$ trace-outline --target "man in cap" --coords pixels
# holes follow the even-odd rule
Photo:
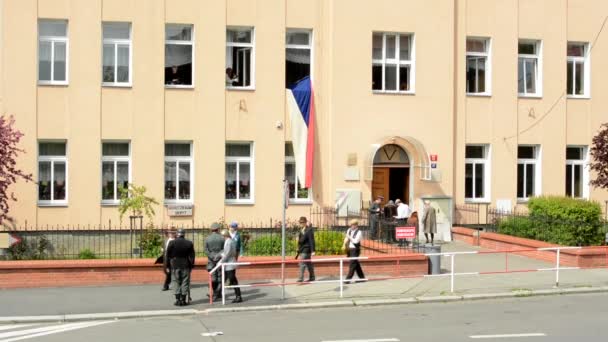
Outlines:
[[[361,246],[361,240],[362,236],[361,232],[358,227],[358,221],[354,219],[350,221],[350,227],[347,231],[344,241],[344,246],[346,250],[347,248],[349,258],[356,258],[360,256]],[[359,281],[364,281],[365,276],[361,267],[360,261],[357,259],[350,259],[349,271],[345,280],[349,283],[356,271]]]
[[[370,236],[371,234],[370,239],[375,239],[377,234],[377,226],[379,221],[379,217],[381,210],[380,206],[382,201],[384,198],[383,196],[379,195],[374,201],[368,210],[369,214]]]
[[[312,262],[310,261],[311,257],[315,254],[315,241],[313,229],[312,227],[308,226],[306,217],[302,216],[299,220],[299,223],[301,227],[298,237],[298,250],[297,252],[302,261],[299,265],[299,275],[298,282],[304,282],[304,274],[305,268],[308,268],[309,277],[309,281],[315,281],[314,267]]]
[[[190,274],[195,262],[195,254],[193,242],[185,239],[185,232],[182,228],[177,231],[177,238],[168,245],[167,251],[167,255],[170,261],[172,272],[173,281],[175,289],[175,296],[176,300],[174,305],[179,306],[187,305],[187,297],[189,293],[190,281]]]
[[[214,222],[211,226],[211,233],[205,241],[205,252],[208,258],[207,267],[207,271],[211,271],[212,269],[216,267],[221,258],[221,253],[224,247],[224,238],[219,234],[220,224]],[[221,298],[221,272],[218,268],[211,276],[212,278],[212,282],[213,298],[215,300]]]
[[[169,286],[171,282],[171,269],[169,259],[167,253],[168,247],[171,241],[173,241],[176,237],[176,231],[174,227],[171,227],[169,231],[165,234],[167,238],[164,244],[163,251],[163,270],[165,274],[165,281],[163,286],[162,291],[166,291],[169,290]]]
[[[220,262],[228,264],[224,268],[227,280],[232,287],[238,285],[238,281],[236,277],[236,265],[230,264],[236,262],[236,250],[234,241],[232,239],[228,230],[224,229],[221,233],[225,240],[224,243],[224,248],[221,254],[221,258]],[[240,287],[234,287],[235,298],[231,303],[239,303],[243,301],[241,295]]]
[[[236,252],[235,260],[236,259],[237,261],[241,253],[242,248],[242,244],[241,235],[238,231],[238,222],[234,221],[230,223],[229,232],[235,246]]]

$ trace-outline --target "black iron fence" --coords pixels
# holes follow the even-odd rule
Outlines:
[[[0,254],[0,259],[11,260],[48,259],[88,259],[99,258],[106,259],[156,257],[161,255],[166,233],[168,227],[146,227],[137,221],[132,228],[109,224],[96,226],[88,225],[53,226],[35,227],[30,226],[16,227],[6,231],[22,241]],[[364,232],[365,241],[363,248],[377,253],[397,253],[414,247],[394,239],[394,225],[388,221],[381,223],[383,237],[373,240],[369,238],[369,220],[367,210],[341,212],[332,208],[316,208],[310,210],[309,221],[315,229],[315,235],[317,254],[336,255],[344,253],[342,246],[345,233],[352,219],[358,219],[360,229]],[[269,255],[280,255],[281,251],[282,221],[269,220],[265,222],[241,224],[239,231],[242,239],[241,254],[254,256]],[[193,241],[197,255],[204,256],[204,242],[211,232],[208,224],[178,224],[170,226],[178,229],[183,228],[186,232],[186,238]],[[297,249],[297,237],[300,229],[296,219],[287,219],[286,224],[286,254],[295,256]],[[226,228],[225,222],[219,222]]]

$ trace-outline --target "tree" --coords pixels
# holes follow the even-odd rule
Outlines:
[[[608,123],[604,123],[597,134],[593,137],[592,142],[591,155],[593,159],[590,165],[591,170],[595,171],[597,177],[590,182],[593,186],[600,188],[608,189]]]
[[[130,212],[130,216],[140,216],[145,215],[151,222],[155,213],[153,206],[159,204],[154,198],[146,195],[147,190],[145,186],[137,186],[133,184],[129,184],[129,188],[127,189],[121,187],[119,190],[121,196],[119,206],[118,206],[121,221],[126,212]]]
[[[9,207],[9,200],[18,201],[13,192],[9,192],[9,187],[19,179],[23,179],[27,182],[32,181],[32,174],[27,174],[18,168],[16,161],[19,154],[26,151],[17,147],[24,134],[14,127],[15,120],[13,116],[6,117],[0,114],[0,226],[5,220],[13,223],[13,218],[8,215]]]

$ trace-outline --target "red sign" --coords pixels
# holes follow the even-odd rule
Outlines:
[[[438,160],[438,155],[434,154],[431,154],[430,157],[430,161],[435,162],[439,161]]]
[[[404,227],[396,227],[395,234],[395,238],[398,239],[414,239],[416,236],[416,227],[412,226],[406,226]]]

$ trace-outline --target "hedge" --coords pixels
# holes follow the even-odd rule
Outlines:
[[[325,255],[338,255],[343,253],[342,245],[344,237],[344,233],[332,231],[317,231],[315,234],[315,244],[316,254]],[[256,238],[248,243],[245,253],[252,256],[266,256],[281,255],[281,235],[272,235],[270,236],[264,236]],[[288,236],[286,242],[286,255],[295,255],[297,251],[297,235],[295,236]]]
[[[533,198],[528,202],[529,216],[512,216],[502,220],[498,224],[498,232],[504,234],[543,241],[568,246],[580,246],[599,245],[603,242],[601,214],[601,206],[596,202],[565,197],[548,196]]]

